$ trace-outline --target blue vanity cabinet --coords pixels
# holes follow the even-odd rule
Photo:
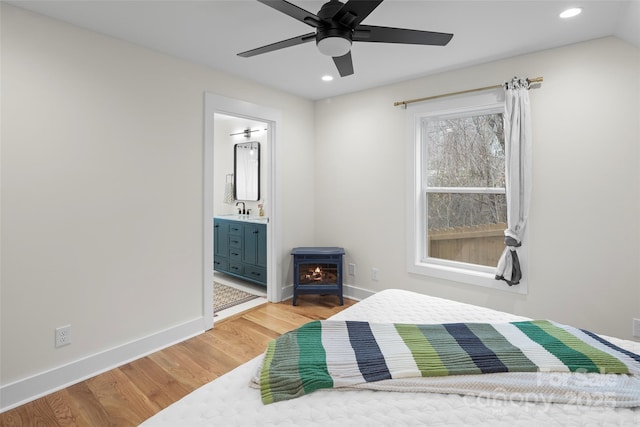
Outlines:
[[[244,224],[244,251],[243,262],[267,268],[266,267],[266,224]]]
[[[242,260],[245,265],[245,276],[256,282],[266,284],[267,249],[266,234],[266,224],[244,223],[243,248],[243,258]]]
[[[214,270],[223,271],[228,270],[229,244],[229,221],[214,220]]]
[[[214,270],[224,273],[265,286],[267,282],[267,247],[266,224],[246,221],[239,221],[214,218]]]

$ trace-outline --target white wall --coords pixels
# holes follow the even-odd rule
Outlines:
[[[300,205],[295,198],[300,186],[313,187],[313,176],[306,165],[289,159],[313,157],[313,139],[299,136],[314,134],[313,102],[275,90],[2,4],[2,74],[1,301],[0,382],[4,388],[2,406],[7,405],[11,392],[33,377],[202,318],[203,274],[203,98],[206,91],[280,110],[286,127],[277,131],[281,151],[294,157],[283,156],[278,167],[295,181],[282,180],[280,213],[285,224],[282,241],[285,248],[306,244],[313,239],[313,204]],[[72,345],[54,349],[54,327],[72,324]],[[43,391],[19,389],[23,393]]]
[[[374,291],[397,287],[490,307],[536,318],[549,318],[623,338],[631,338],[631,318],[640,316],[640,143],[640,54],[637,48],[616,38],[605,38],[562,48],[522,56],[316,102],[316,243],[320,245],[342,245],[347,251],[346,261],[357,264],[357,276],[345,276],[352,286]],[[545,78],[540,88],[531,90],[534,144],[533,198],[530,219],[530,252],[529,295],[519,295],[407,274],[405,267],[405,199],[407,128],[404,109],[392,105],[397,101],[492,85],[508,80],[515,76]],[[380,269],[380,282],[371,281],[371,267]]]

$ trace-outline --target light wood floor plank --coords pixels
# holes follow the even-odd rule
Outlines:
[[[101,403],[92,392],[88,385],[88,381],[84,381],[69,387],[64,390],[69,394],[70,400],[70,408],[76,419],[78,419],[78,426],[90,425],[103,426],[108,426],[112,425],[108,413]],[[89,424],[83,424],[86,419]]]
[[[163,408],[180,399],[189,393],[189,388],[181,384],[172,376],[155,363],[148,358],[145,357],[120,367],[120,369],[135,386],[160,408]]]
[[[192,390],[216,377],[213,375],[203,377],[204,370],[194,362],[184,355],[184,352],[176,345],[149,356],[148,357],[168,372],[182,384]]]
[[[213,342],[210,336],[204,336],[204,334],[197,337],[201,337],[201,343],[203,346],[203,352],[198,352],[199,357],[206,357],[212,360],[215,367],[212,372],[218,376],[223,375],[238,366],[241,362],[230,356],[220,351],[220,347]]]
[[[77,411],[78,407],[76,406],[68,389],[65,389],[48,395],[44,399],[52,409],[59,425],[62,426],[73,426],[81,424],[89,424],[89,420],[84,417],[83,413]],[[75,412],[72,408],[76,408]]]
[[[109,422],[115,425],[122,426],[135,426],[161,409],[156,405],[145,395],[118,369],[114,369],[92,378],[87,381],[89,387],[109,416]]]

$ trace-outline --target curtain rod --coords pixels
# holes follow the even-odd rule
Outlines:
[[[503,84],[489,86],[471,89],[443,94],[433,96],[414,99],[394,102],[394,106],[404,105],[406,109],[407,104],[425,101],[439,98],[457,95],[469,93],[486,90],[499,88],[503,87]],[[530,79],[525,79],[530,83],[540,83],[543,81],[543,77],[538,77]]]

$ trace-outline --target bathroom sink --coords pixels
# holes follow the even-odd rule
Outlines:
[[[259,223],[267,223],[269,218],[264,217],[248,215],[234,214],[222,214],[213,216],[216,218],[240,221]]]
[[[266,223],[268,222],[268,218],[267,217],[253,216],[244,216],[246,217],[239,219],[242,221],[252,222],[257,223]]]

